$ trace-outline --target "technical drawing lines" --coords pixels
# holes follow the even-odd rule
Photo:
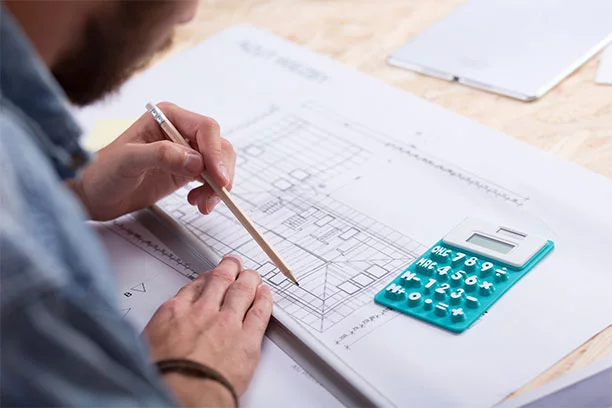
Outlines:
[[[428,165],[432,166],[450,176],[455,177],[468,184],[496,197],[509,202],[519,207],[525,204],[529,197],[518,194],[490,181],[487,181],[474,174],[436,158],[424,152],[419,150],[416,146],[412,145],[401,144],[396,142],[388,141],[384,145]]]
[[[237,126],[227,129],[223,132],[225,137],[231,137],[231,135],[243,129],[253,125],[276,113],[279,109],[279,107],[275,105],[271,105],[268,109],[258,115],[257,115],[249,120],[241,122]]]
[[[236,186],[233,196],[246,209],[253,220],[292,268],[300,282],[299,288],[289,282],[267,258],[225,207],[220,207],[213,215],[203,218],[195,210],[190,214],[184,206],[184,195],[188,192],[188,187],[159,204],[193,232],[201,241],[219,254],[234,253],[241,255],[249,268],[257,269],[276,294],[277,305],[305,324],[318,331],[325,331],[363,306],[371,303],[374,296],[390,278],[404,269],[426,248],[421,244],[337,201],[322,194],[314,194],[307,196],[296,191],[283,194],[282,205],[271,205],[280,198],[269,191],[248,193],[249,201],[242,201],[242,195],[245,188],[254,186]],[[270,208],[277,208],[270,213]]]
[[[131,310],[133,308],[126,308],[119,310],[120,315],[121,313],[121,318],[124,319],[125,319],[128,314]]]
[[[286,213],[281,218],[274,218],[268,214],[257,217],[263,225],[272,225],[282,252],[290,264],[298,266],[297,271],[301,287],[293,286],[274,269],[261,265],[263,275],[280,296],[279,305],[296,318],[320,331],[324,331],[370,302],[376,291],[382,287],[393,273],[398,273],[413,261],[425,248],[417,242],[328,197],[315,196],[311,201],[303,196],[295,196],[291,201],[287,196],[283,209]],[[299,228],[285,221],[299,217]]]
[[[144,282],[130,288],[130,290],[143,293],[146,293],[146,287]]]
[[[186,203],[186,195],[192,186],[187,186],[160,202],[159,206],[190,230],[208,247],[220,255],[234,253],[242,256],[247,267],[258,270],[274,292],[277,305],[304,324],[319,332],[325,331],[366,305],[372,304],[374,296],[390,278],[405,268],[427,248],[418,242],[344,204],[325,193],[325,183],[332,181],[338,184],[352,180],[355,174],[374,154],[343,135],[338,135],[294,114],[271,108],[257,120],[251,119],[234,128],[233,142],[238,154],[236,169],[237,178],[231,194],[293,270],[300,283],[299,288],[288,281],[268,259],[225,206],[221,205],[211,215],[204,217]]]
[[[238,161],[237,166],[240,170],[240,176],[266,180],[258,190],[273,188],[283,191],[289,190],[296,185],[303,185],[317,186],[363,165],[373,153],[347,140],[339,137],[296,115],[278,112],[278,114],[267,116],[266,127],[248,128],[244,129],[236,143]]]
[[[196,273],[182,260],[165,248],[161,247],[156,243],[150,240],[131,228],[125,223],[119,220],[115,220],[110,225],[110,230],[129,242],[135,245],[142,250],[153,256],[160,261],[184,275],[188,277]]]
[[[490,180],[486,179],[446,161],[430,153],[425,151],[414,144],[407,144],[364,125],[345,118],[340,114],[316,102],[310,101],[303,104],[303,107],[333,122],[343,125],[345,129],[364,135],[377,140],[387,147],[440,171],[449,176],[454,177],[467,184],[495,197],[511,203],[517,206],[522,206],[529,200],[529,196],[508,189]]]

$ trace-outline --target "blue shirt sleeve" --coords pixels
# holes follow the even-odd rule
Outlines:
[[[3,108],[0,118],[0,406],[156,406],[177,406],[148,356],[145,343],[127,322],[123,320],[114,301],[112,278],[106,257],[94,234],[85,226],[82,208],[53,171],[48,159],[36,147],[24,123]]]
[[[3,302],[1,322],[2,342],[1,350],[0,389],[1,406],[33,406],[50,405],[73,406],[171,406],[176,404],[168,394],[130,326],[93,293],[85,298],[71,292],[70,284],[59,286],[52,284],[39,284],[20,292],[21,299],[13,298],[9,305]],[[10,274],[19,274],[24,280],[33,275],[45,276],[44,268],[15,236],[8,236],[3,228],[0,237],[0,268],[3,286],[14,279],[3,279]],[[11,290],[5,286],[1,292]]]

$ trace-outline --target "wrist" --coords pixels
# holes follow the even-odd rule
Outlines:
[[[220,383],[211,379],[192,377],[179,373],[171,372],[163,375],[164,380],[182,406],[204,406],[227,407],[235,407],[234,399],[230,391]]]

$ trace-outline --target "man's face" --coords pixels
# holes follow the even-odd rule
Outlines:
[[[86,24],[84,32],[76,35],[75,45],[65,52],[50,69],[72,102],[77,105],[83,106],[96,101],[119,88],[133,73],[145,67],[157,53],[166,49],[171,45],[175,26],[192,18],[196,8],[197,0],[127,0],[109,2],[104,11],[90,18]]]

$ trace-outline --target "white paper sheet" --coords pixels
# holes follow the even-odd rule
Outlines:
[[[195,276],[191,270],[153,235],[139,224],[129,215],[113,222],[95,225],[111,257],[117,283],[119,300],[123,314],[138,332],[142,331],[158,307],[165,301],[175,295],[180,288],[191,281],[187,276]],[[312,379],[299,364],[294,361],[271,341],[264,337],[260,363],[249,388],[240,401],[242,407],[301,407],[305,408],[320,407],[341,407],[340,403],[326,390]]]
[[[597,75],[595,81],[600,84],[605,84],[612,85],[612,44],[603,51],[601,56],[598,70]]]
[[[159,204],[219,253],[234,252],[242,254],[250,267],[260,269],[275,292],[277,317],[286,325],[307,330],[321,352],[343,361],[347,376],[379,390],[393,405],[421,407],[489,407],[540,373],[612,321],[612,300],[607,292],[612,283],[607,252],[612,243],[612,184],[609,180],[480,125],[253,27],[237,26],[133,79],[118,97],[81,113],[84,125],[90,129],[98,119],[141,115],[145,101],[168,100],[217,119],[238,153],[236,183],[232,193],[291,265],[301,285],[298,289],[273,271],[261,252],[222,205],[212,216],[203,217],[187,204],[182,190]],[[557,249],[507,293],[470,329],[458,336],[375,305],[372,296],[423,251],[469,215],[501,223],[553,239]]]

